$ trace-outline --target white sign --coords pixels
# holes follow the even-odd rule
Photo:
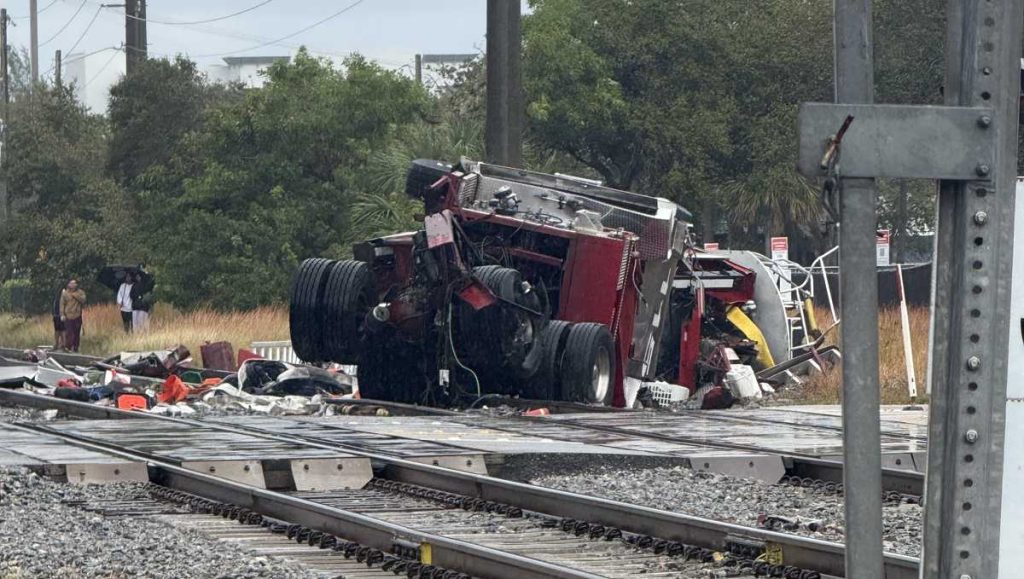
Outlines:
[[[876,258],[877,266],[886,266],[890,265],[890,230],[879,230],[876,235]]]
[[[772,237],[770,240],[771,251],[773,260],[789,260],[788,251],[789,246],[788,241],[788,237]]]
[[[789,246],[788,237],[770,237],[771,256],[773,261],[784,260],[788,262],[789,257],[788,252]],[[791,273],[788,264],[777,264],[777,271],[778,279],[777,281],[780,292],[784,294],[790,291],[792,287],[789,280]]]
[[[719,243],[705,243],[703,247],[705,251],[718,251],[720,246]]]

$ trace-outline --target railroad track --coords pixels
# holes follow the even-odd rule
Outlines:
[[[498,512],[511,510],[535,514],[564,532],[604,540],[604,532],[618,533],[638,549],[648,549],[643,557],[722,557],[753,567],[753,560],[770,558],[781,566],[769,571],[793,577],[843,574],[843,545],[693,517],[437,467],[355,449],[344,448],[347,454],[369,458],[376,464],[375,475],[393,490],[466,508]],[[430,532],[431,527],[419,528],[393,522],[297,496],[254,489],[125,451],[112,444],[100,444],[37,424],[36,429],[74,440],[79,444],[147,461],[156,469],[155,481],[173,490],[189,494],[194,502],[212,501],[229,505],[212,510],[240,509],[330,535],[380,551],[382,556],[394,556],[394,536],[411,543],[431,545],[431,564],[481,577],[594,576],[576,568],[543,561],[465,540],[465,535],[455,534],[456,538]],[[0,402],[59,409],[68,414],[88,417],[147,418],[189,424],[193,421],[129,413],[35,395],[0,391]],[[323,444],[312,439],[256,431],[202,421],[202,427],[338,451],[339,444]],[[886,576],[890,579],[917,577],[917,559],[890,554],[886,556]]]
[[[550,438],[601,444],[601,440],[594,437],[604,435],[611,441],[630,439],[650,440],[661,443],[740,452],[756,455],[773,454],[780,456],[786,471],[786,482],[842,491],[843,467],[842,462],[820,458],[812,453],[767,451],[764,446],[726,441],[715,435],[698,435],[677,430],[667,431],[664,426],[656,423],[665,417],[659,414],[647,416],[641,413],[635,426],[625,426],[618,421],[620,414],[577,417],[542,417],[515,415],[496,417],[473,415],[459,412],[372,400],[361,400],[342,403],[355,407],[393,409],[396,415],[417,415],[447,417],[460,423],[517,434],[546,436]],[[884,493],[905,495],[912,501],[919,502],[924,490],[924,477],[922,473],[904,469],[902,457],[893,460],[895,468],[883,468],[882,479]],[[694,419],[719,421],[724,424],[766,424],[764,420],[742,417],[727,417],[696,412],[691,415]],[[836,428],[794,423],[789,426],[803,432],[825,431],[831,436],[835,436]],[[923,444],[918,438],[891,431],[891,439],[906,439],[909,448]],[[529,400],[520,407],[536,407]],[[703,429],[720,435],[722,430]],[[574,408],[584,405],[572,404]]]

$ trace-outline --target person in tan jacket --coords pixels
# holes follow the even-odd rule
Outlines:
[[[60,317],[65,327],[65,349],[76,353],[79,349],[82,326],[82,313],[83,307],[86,302],[86,295],[84,291],[78,288],[78,283],[76,279],[71,279],[61,294],[60,301]]]

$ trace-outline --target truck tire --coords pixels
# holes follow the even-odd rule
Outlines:
[[[541,333],[538,346],[536,370],[526,383],[523,390],[523,395],[528,398],[538,400],[554,400],[560,393],[560,378],[559,365],[571,323],[559,320],[552,320]],[[531,357],[536,355],[531,351]]]
[[[473,268],[474,275],[503,301],[470,315],[472,330],[462,338],[478,342],[477,352],[485,358],[485,365],[520,379],[524,378],[524,364],[529,355],[539,344],[539,336],[543,321],[508,303],[512,302],[533,310],[539,309],[537,295],[524,293],[522,275],[518,270],[494,265]],[[498,339],[480,340],[483,336],[496,336]]]
[[[565,401],[610,405],[614,395],[616,366],[612,336],[605,325],[592,323],[573,324],[569,329],[561,361],[561,391]]]
[[[342,364],[356,364],[361,346],[361,338],[366,316],[375,303],[376,295],[374,278],[368,263],[352,260],[344,260],[336,263],[329,275],[323,297],[324,340],[325,346],[324,353],[325,359]]]
[[[433,184],[452,170],[452,166],[441,161],[425,159],[416,159],[411,163],[407,173],[405,191],[407,196],[418,199],[423,199]]]
[[[292,284],[289,312],[289,322],[292,347],[299,359],[308,363],[318,363],[324,361],[325,356],[323,340],[324,334],[323,314],[321,304],[323,295],[330,272],[336,261],[320,258],[306,259],[300,266]]]

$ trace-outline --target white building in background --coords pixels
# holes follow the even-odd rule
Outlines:
[[[110,86],[114,84],[125,72],[125,57],[122,51],[107,50],[93,54],[74,53],[64,56],[63,75],[62,82],[74,86],[78,100],[88,108],[93,114],[105,114],[107,110]]]
[[[223,57],[224,65],[211,65],[206,68],[210,81],[227,83],[240,82],[247,88],[260,88],[265,84],[266,78],[260,73],[276,62],[290,62],[290,56],[242,56],[238,57]]]

